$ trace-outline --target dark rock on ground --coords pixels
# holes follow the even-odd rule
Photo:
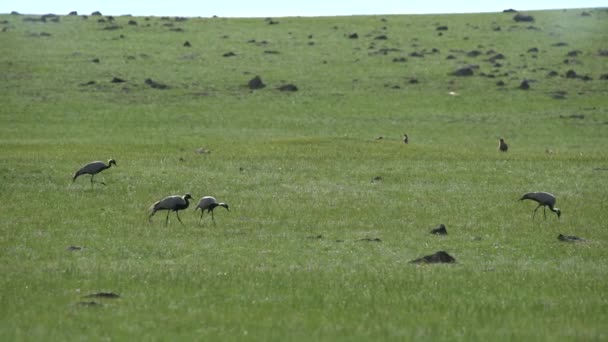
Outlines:
[[[225,53],[221,56],[226,57],[233,57],[237,55],[234,52],[230,51],[230,52]]]
[[[438,31],[446,31],[448,30],[448,26],[444,25],[440,26],[439,26],[435,29]]]
[[[452,76],[472,76],[474,73],[473,69],[475,69],[471,66],[465,66],[467,67],[463,67],[451,73]]]
[[[522,90],[529,90],[530,88],[530,86],[529,81],[525,80],[523,80],[520,84],[518,88]]]
[[[557,238],[559,241],[568,242],[583,242],[587,240],[585,240],[579,237],[575,236],[559,234]]]
[[[157,82],[149,78],[144,81],[144,82],[151,87],[157,89],[168,89],[169,87],[169,86]]]
[[[445,226],[444,224],[440,224],[440,225],[430,231],[431,234],[438,235],[447,235],[447,231]]]
[[[111,83],[122,83],[126,82],[125,80],[117,77],[113,77],[113,80],[112,78]]]
[[[279,85],[278,90],[283,91],[293,92],[298,91],[298,87],[293,84],[286,84],[281,86],[280,87]]]
[[[348,38],[351,39],[358,39],[358,34],[356,33],[352,33],[348,35]]]
[[[454,263],[456,262],[455,258],[454,258],[446,252],[444,251],[439,251],[434,254],[425,256],[421,258],[410,261],[410,263],[418,263],[416,264],[425,263]]]
[[[265,87],[266,85],[263,83],[261,78],[259,77],[261,76],[255,76],[255,77],[251,79],[248,83],[248,87],[253,90],[257,89],[261,89]]]
[[[381,239],[377,238],[362,238],[364,239],[360,239],[359,241],[372,242],[381,242]]]
[[[81,251],[83,248],[84,247],[76,246],[69,246],[65,249],[68,251]]]
[[[112,292],[97,292],[99,293],[95,293],[83,296],[83,298],[120,298],[120,295],[117,294]]]
[[[526,51],[529,53],[535,53],[539,52],[539,49],[535,47],[531,48]]]
[[[185,41],[183,44],[184,47],[191,47],[191,43],[189,41]]]
[[[513,18],[514,21],[519,22],[533,22],[534,20],[534,18],[532,16],[519,13],[518,12]]]

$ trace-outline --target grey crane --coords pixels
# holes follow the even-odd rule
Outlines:
[[[229,212],[229,205],[226,203],[219,203],[214,197],[210,196],[205,196],[203,197],[202,197],[197,206],[195,209],[195,211],[200,208],[201,210],[201,215],[199,220],[199,224],[202,219],[204,211],[207,210],[208,214],[210,212],[212,216],[212,220],[214,221],[213,210],[219,206],[226,208]]]
[[[166,223],[167,225],[169,221],[169,214],[172,210],[175,212],[179,222],[184,225],[179,216],[178,211],[188,208],[189,204],[189,199],[192,199],[192,197],[188,192],[184,196],[180,196],[176,195],[166,197],[152,205],[149,210],[150,210],[149,221],[151,218],[157,211],[167,210]]]
[[[406,144],[408,144],[409,140],[408,136],[409,135],[405,134],[403,136],[403,142]]]
[[[561,210],[555,207],[556,200],[555,196],[549,193],[545,192],[531,192],[523,195],[519,200],[532,200],[538,203],[538,205],[534,211],[532,218],[534,219],[535,214],[538,209],[542,206],[545,219],[546,219],[546,212],[545,210],[547,206],[549,209],[557,214],[558,220],[561,215]]]
[[[116,165],[116,161],[113,159],[109,159],[107,165],[101,161],[96,161],[88,163],[77,171],[76,172],[73,177],[73,182],[75,182],[76,178],[82,175],[87,174],[91,175],[90,181],[92,186],[93,183],[98,183],[106,185],[103,181],[96,181],[93,179],[95,175],[106,169],[110,168],[112,165]]]
[[[499,151],[506,152],[508,151],[508,145],[503,138],[499,138],[499,143],[498,147]]]

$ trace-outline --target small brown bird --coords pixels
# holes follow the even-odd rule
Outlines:
[[[503,138],[500,138],[499,140],[499,144],[498,149],[503,152],[507,152],[508,150],[508,146],[506,142],[505,142]]]
[[[405,134],[403,136],[403,142],[406,144],[408,144],[409,141],[408,136],[409,135]]]

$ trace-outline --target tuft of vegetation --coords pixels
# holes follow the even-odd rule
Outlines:
[[[301,340],[305,341],[370,340],[606,340],[607,276],[608,107],[607,50],[608,12],[604,9],[529,12],[534,21],[514,21],[515,13],[248,19],[62,15],[58,16],[0,15],[0,328],[0,340]],[[216,211],[214,224],[206,214],[199,225],[194,203],[180,214],[182,221],[147,220],[147,209],[160,198],[190,192],[196,200],[208,194],[230,204],[230,211]],[[551,212],[531,218],[535,204],[519,200],[523,192],[546,191],[556,194],[561,220]],[[108,185],[92,184],[83,176],[72,182],[72,174],[88,161],[115,159],[118,164],[95,177]],[[456,261],[443,264],[409,262],[442,250]],[[428,234],[443,223],[450,235]],[[497,150],[499,137],[509,144],[508,153]],[[573,244],[562,241],[564,236],[580,238]]]

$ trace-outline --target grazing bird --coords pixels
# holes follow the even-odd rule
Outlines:
[[[508,146],[506,142],[505,142],[503,138],[500,138],[499,141],[498,149],[503,152],[507,152],[508,150]]]
[[[523,195],[520,199],[521,200],[529,199],[534,201],[538,203],[538,205],[534,211],[532,218],[534,219],[535,213],[542,205],[544,214],[546,220],[546,212],[545,210],[547,206],[549,209],[557,214],[558,220],[561,215],[561,210],[555,207],[556,200],[555,196],[549,193],[545,192],[530,192],[532,193],[527,193]]]
[[[73,182],[75,182],[76,178],[82,175],[87,174],[91,175],[90,181],[92,186],[93,183],[99,183],[105,185],[107,185],[103,182],[99,181],[94,181],[93,177],[97,174],[104,170],[109,168],[114,164],[116,167],[116,162],[113,158],[108,160],[108,165],[101,161],[95,161],[87,164],[81,168],[74,174],[73,178]]]
[[[210,212],[212,216],[212,220],[214,221],[214,219],[213,212],[216,207],[220,206],[226,208],[229,212],[229,205],[225,203],[218,203],[218,202],[214,197],[208,196],[204,196],[199,202],[196,208],[195,207],[195,211],[200,208],[201,210],[201,215],[199,220],[199,224],[202,219],[204,211],[207,210],[208,214]]]
[[[188,208],[189,204],[188,200],[192,199],[191,194],[187,193],[183,196],[179,196],[175,195],[173,196],[169,196],[155,203],[150,207],[149,221],[151,218],[157,211],[167,210],[166,223],[168,225],[169,218],[169,214],[172,210],[175,212],[179,222],[183,225],[178,213],[179,210],[183,210]]]
[[[403,136],[403,142],[406,144],[408,144],[409,141],[408,136],[409,135],[405,134]]]

